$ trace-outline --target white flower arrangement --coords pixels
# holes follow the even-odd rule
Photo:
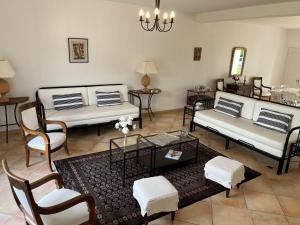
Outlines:
[[[136,129],[136,124],[133,124],[133,118],[130,116],[129,115],[126,119],[126,117],[122,116],[121,118],[120,116],[119,123],[118,121],[115,125],[115,128],[120,131],[122,131],[123,134],[126,135],[131,131]]]

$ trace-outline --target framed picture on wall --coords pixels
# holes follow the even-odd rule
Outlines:
[[[201,59],[202,48],[200,47],[195,47],[194,50],[194,61],[200,61]]]
[[[72,63],[87,63],[89,62],[88,49],[88,39],[80,38],[68,38],[69,59],[69,62]]]

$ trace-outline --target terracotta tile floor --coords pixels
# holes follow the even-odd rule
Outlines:
[[[225,139],[198,128],[194,133],[200,140],[203,143],[218,151],[242,162],[246,165],[261,172],[262,176],[241,186],[240,190],[236,190],[232,191],[232,196],[228,199],[225,198],[225,192],[194,204],[181,210],[177,213],[176,220],[173,225],[193,225],[197,224],[206,225],[265,225],[269,224],[276,225],[284,225],[288,224],[293,225],[300,225],[300,170],[297,163],[293,163],[288,174],[277,176],[275,169],[271,169],[266,166],[275,165],[272,161],[262,156],[233,143],[232,142],[230,150],[224,150]],[[25,156],[21,137],[18,132],[11,132],[9,144],[4,144],[4,136],[2,132],[0,135],[0,159],[6,158],[14,173],[22,177],[26,177],[31,181],[35,180],[47,174],[48,170],[44,157],[34,153],[31,156],[31,167],[25,168]],[[103,128],[101,136],[97,136],[96,132],[96,128],[86,128],[70,131],[69,148],[72,156],[107,150],[109,139],[120,135],[112,126]],[[1,166],[0,171],[0,225],[14,225],[25,224],[22,216],[15,203]],[[145,135],[166,131],[182,129],[188,129],[188,122],[186,127],[182,127],[182,111],[174,111],[172,112],[158,113],[151,123],[145,115],[144,125],[144,129],[134,131],[137,133],[141,133]],[[49,183],[44,187],[34,191],[35,198],[38,199],[50,190],[55,187],[53,183]],[[152,225],[171,225],[170,217],[164,217],[150,223]],[[59,159],[67,157],[63,151],[59,151],[53,155],[53,159]]]

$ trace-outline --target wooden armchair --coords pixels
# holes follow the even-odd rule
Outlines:
[[[27,225],[90,225],[94,224],[95,216],[95,204],[94,200],[90,195],[86,194],[83,195],[75,191],[63,188],[63,182],[61,177],[59,174],[55,173],[50,174],[32,183],[11,173],[8,167],[6,160],[3,160],[2,163],[4,171],[8,177],[11,189],[16,202],[23,214]],[[56,181],[57,189],[49,193],[43,197],[37,202],[35,202],[32,192],[32,190],[43,185],[52,180]]]
[[[216,79],[216,91],[225,91],[225,82],[223,78],[219,79]]]
[[[24,139],[26,158],[26,166],[29,167],[30,151],[37,151],[45,155],[47,159],[50,171],[53,171],[51,163],[51,153],[56,151],[63,147],[64,147],[66,153],[69,155],[67,144],[67,128],[64,122],[60,121],[53,121],[45,120],[39,117],[37,113],[37,106],[36,102],[32,102],[21,105],[19,108],[20,116],[21,120],[20,125],[21,131]],[[46,133],[43,128],[47,127],[47,125],[55,125],[53,124],[59,125],[63,131],[57,132],[50,132]]]
[[[271,87],[270,87],[263,85],[262,81],[262,77],[253,77],[252,80],[252,94],[254,98],[262,99],[266,99],[270,101],[271,97]]]

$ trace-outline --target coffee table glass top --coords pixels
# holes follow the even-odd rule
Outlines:
[[[186,131],[178,130],[180,131],[175,131],[171,132],[163,133],[158,134],[145,137],[145,139],[146,139],[155,145],[161,147],[171,144],[174,144],[186,142],[196,140],[198,140],[199,139],[195,137],[190,134]]]
[[[125,137],[122,137],[111,139],[111,141],[116,147],[125,152],[133,151],[137,151],[143,149],[154,147],[154,145],[141,135],[139,134],[135,134],[137,135],[133,135],[127,136],[127,140],[125,143],[124,138]]]

